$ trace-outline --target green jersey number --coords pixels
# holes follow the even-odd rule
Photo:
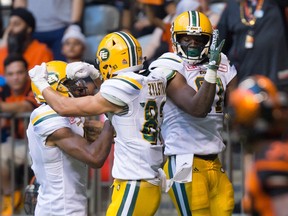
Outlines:
[[[163,107],[165,103],[164,101],[160,106],[158,110],[158,107],[156,101],[152,100],[149,100],[145,105],[144,109],[145,113],[145,123],[144,123],[141,131],[143,134],[144,139],[148,141],[151,145],[156,145],[159,134],[159,130],[158,123],[159,125],[158,118],[158,114],[161,118],[163,115]]]

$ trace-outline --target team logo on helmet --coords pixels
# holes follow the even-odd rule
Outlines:
[[[103,48],[99,51],[99,55],[102,61],[105,61],[109,58],[110,54],[108,50],[109,49]]]
[[[202,31],[202,28],[201,27],[193,26],[187,26],[187,31],[194,33],[199,33],[199,35]]]
[[[48,79],[47,77],[48,81],[47,79],[49,85],[53,85],[55,83],[59,81],[59,75],[57,73],[53,72],[48,72]]]

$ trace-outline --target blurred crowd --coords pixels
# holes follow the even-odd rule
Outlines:
[[[284,0],[128,0],[26,0],[15,0],[4,10],[9,10],[6,23],[2,9],[0,53],[0,113],[12,113],[31,112],[37,105],[31,90],[28,70],[41,63],[53,60],[62,60],[67,62],[84,61],[94,64],[98,43],[92,36],[101,36],[114,31],[124,31],[130,33],[139,40],[143,48],[143,54],[148,65],[166,52],[173,52],[170,29],[175,17],[185,11],[190,10],[202,11],[208,17],[214,29],[219,29],[220,41],[225,38],[225,44],[222,51],[228,58],[237,71],[238,84],[255,75],[262,75],[271,80],[273,86],[281,92],[281,108],[287,108],[288,76],[288,2]],[[11,122],[5,118],[1,118],[1,166],[0,170],[2,182],[1,187],[2,201],[7,203],[2,205],[1,215],[8,215],[20,206],[23,186],[21,182],[17,182],[16,187],[12,189],[10,178],[11,174],[10,165],[12,159],[7,152],[11,152],[11,137],[14,137],[17,149],[15,159],[17,167],[21,167],[26,157],[23,129],[23,121],[18,119],[14,133],[11,129]],[[248,183],[245,199],[245,210],[252,212],[254,203],[260,213],[265,208],[258,199],[259,194],[267,192],[267,197],[277,195],[288,191],[288,167],[285,163],[285,169],[267,173],[261,169],[261,175],[256,174],[261,166],[253,166],[254,169],[249,170],[249,178],[265,184],[264,192],[260,189],[253,189],[252,182]],[[103,6],[116,9],[119,14],[116,29],[110,29],[107,25],[105,32],[98,33],[96,28],[93,35],[88,34],[90,20],[85,19],[86,10]],[[275,146],[275,142],[286,136],[286,131],[281,127],[278,133],[270,135],[271,129],[270,127],[257,135]],[[274,188],[272,183],[265,180],[267,176],[271,177],[274,172],[280,178],[284,176],[287,180],[282,189]],[[103,9],[102,13],[103,17],[96,13],[94,18],[101,22],[108,20],[111,15]],[[287,124],[286,118],[273,117],[264,120],[269,124],[280,119]],[[245,137],[246,142],[256,143],[258,148],[260,144],[253,139]],[[268,113],[278,109],[278,105],[269,106]],[[282,110],[279,116],[283,117],[287,113]],[[247,119],[248,113],[244,113],[242,119]],[[249,125],[253,130],[257,127],[253,121],[253,126]],[[233,109],[240,103],[232,103]],[[234,121],[236,130],[240,130],[238,126]],[[237,92],[235,98],[243,93]],[[267,112],[262,114],[267,118]],[[247,123],[241,122],[241,127]],[[88,78],[87,83],[92,83]],[[11,196],[14,192],[13,201]],[[92,46],[97,47],[91,50]]]

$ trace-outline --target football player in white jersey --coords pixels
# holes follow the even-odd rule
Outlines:
[[[138,41],[130,34],[123,32],[114,32],[105,36],[99,45],[96,55],[101,75],[104,80],[97,95],[78,98],[70,98],[62,97],[47,84],[47,74],[45,65],[36,66],[28,72],[32,80],[49,104],[61,115],[78,115],[85,116],[108,113],[116,132],[115,143],[114,162],[112,170],[112,175],[115,179],[113,186],[112,201],[108,208],[106,215],[134,215],[147,216],[154,215],[160,203],[161,191],[158,169],[163,166],[163,147],[160,137],[160,127],[162,123],[162,116],[163,107],[166,101],[166,92],[174,101],[178,105],[192,115],[203,116],[209,111],[215,94],[216,84],[209,81],[216,79],[216,73],[213,71],[204,78],[202,87],[198,93],[188,85],[184,77],[175,71],[183,68],[182,59],[176,55],[171,53],[163,56],[163,59],[170,59],[170,64],[166,68],[154,69],[151,72],[143,68],[142,49]],[[100,75],[95,66],[82,62],[77,62],[67,65],[67,76],[71,79],[90,76],[95,81]]]
[[[175,53],[182,58],[184,67],[182,71],[179,71],[186,79],[189,85],[197,92],[201,90],[203,81],[207,75],[208,70],[212,69],[217,70],[217,75],[212,82],[216,83],[216,92],[214,95],[214,101],[211,108],[206,117],[200,118],[192,116],[185,112],[180,108],[168,97],[167,101],[163,109],[164,119],[161,132],[165,143],[165,155],[169,157],[165,164],[164,170],[173,187],[168,191],[177,210],[179,215],[187,215],[200,216],[204,215],[217,216],[226,216],[231,215],[234,207],[234,198],[232,185],[222,167],[217,155],[225,149],[225,145],[222,139],[224,106],[226,98],[226,93],[236,86],[236,71],[234,67],[230,66],[227,57],[221,53],[221,58],[220,65],[211,65],[209,61],[215,53],[213,42],[217,37],[213,37],[212,34],[217,34],[217,30],[213,30],[210,22],[206,15],[197,11],[186,11],[176,17],[172,25],[172,40]],[[151,63],[150,68],[157,67],[164,65],[163,59],[160,58]],[[169,64],[168,59],[165,64]]]
[[[85,216],[88,214],[87,209],[87,194],[86,190],[87,184],[86,180],[88,169],[87,164],[95,168],[100,168],[104,163],[110,151],[113,140],[114,129],[111,125],[109,119],[104,123],[104,127],[98,139],[90,144],[84,137],[84,132],[83,127],[85,118],[81,117],[63,117],[59,115],[47,104],[37,88],[32,83],[32,89],[36,99],[42,104],[31,113],[27,134],[29,147],[29,151],[32,161],[32,168],[35,174],[37,181],[40,185],[35,212],[36,216],[51,215],[66,215]],[[67,63],[60,61],[51,61],[46,64],[51,87],[66,97],[70,96],[75,97],[86,95],[87,89],[84,80],[72,80],[66,79],[66,72],[65,70]]]

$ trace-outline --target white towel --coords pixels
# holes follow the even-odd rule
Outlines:
[[[162,191],[168,192],[172,186],[174,182],[184,183],[191,182],[192,180],[192,170],[194,154],[185,154],[183,155],[177,155],[176,158],[176,171],[174,177],[170,179],[167,179],[166,175],[163,169],[160,168],[158,169],[159,175],[160,180],[162,188]]]

